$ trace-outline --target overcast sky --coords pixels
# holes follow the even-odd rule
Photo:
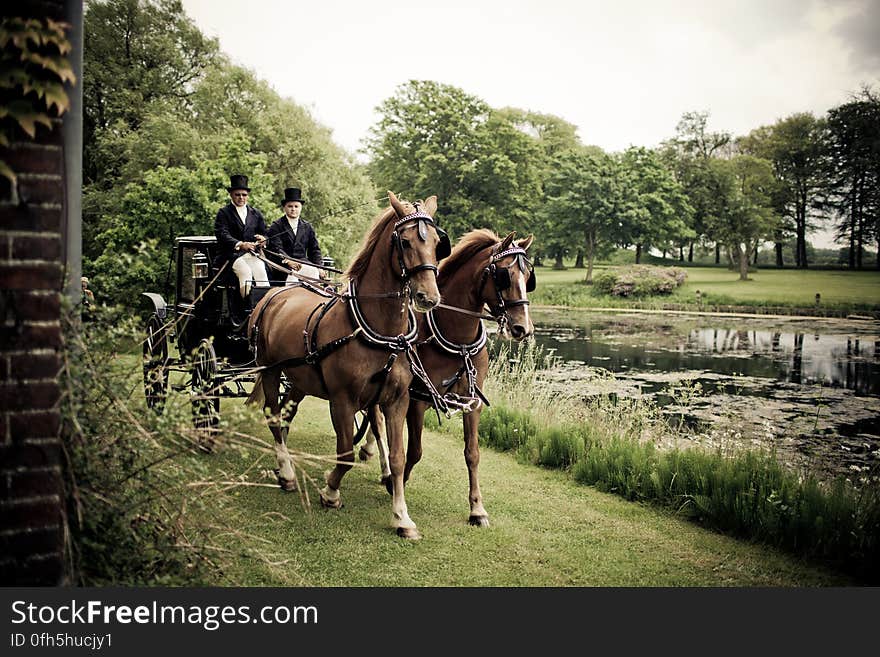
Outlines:
[[[650,147],[674,135],[676,124],[685,111],[709,111],[709,128],[740,135],[796,112],[810,111],[819,117],[867,84],[880,86],[880,0],[384,0],[375,3],[369,0],[182,0],[187,13],[207,35],[218,37],[222,49],[234,62],[251,69],[281,94],[310,109],[315,119],[332,130],[335,141],[353,153],[378,119],[373,110],[409,79],[435,80],[458,87],[497,108],[509,106],[557,115],[577,126],[582,141],[614,152],[635,144]]]

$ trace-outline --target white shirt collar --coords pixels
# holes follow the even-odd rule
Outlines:
[[[246,222],[247,212],[247,206],[240,207],[236,206],[234,206],[242,222]]]
[[[295,219],[291,219],[287,217],[284,217],[287,219],[288,223],[295,234],[298,229],[299,218]]]

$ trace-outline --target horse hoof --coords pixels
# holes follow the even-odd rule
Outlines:
[[[414,527],[410,528],[398,527],[396,531],[398,536],[405,539],[415,541],[419,541],[422,537],[418,530]]]
[[[297,481],[283,478],[280,473],[280,469],[276,468],[272,471],[276,477],[277,482],[282,490],[288,492],[294,491],[298,489]]]
[[[374,455],[363,447],[361,447],[358,454],[359,460],[365,462],[370,460]]]
[[[469,517],[468,523],[473,526],[484,527],[490,527],[488,516],[475,516],[473,515]]]
[[[322,495],[320,495],[320,499],[322,507],[332,509],[339,509],[342,507],[341,498],[334,500],[329,500]]]
[[[213,454],[215,451],[215,439],[210,439],[200,438],[197,444],[198,450],[206,454]]]
[[[393,484],[391,476],[383,476],[379,482],[384,485],[389,495],[393,495]]]

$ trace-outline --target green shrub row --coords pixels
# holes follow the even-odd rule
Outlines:
[[[528,413],[495,404],[481,414],[480,438],[498,450],[512,451],[533,464],[568,470],[576,481],[628,499],[660,504],[714,529],[771,544],[803,556],[820,559],[872,583],[880,582],[880,495],[875,487],[856,488],[842,479],[828,486],[809,476],[803,477],[780,464],[772,453],[744,450],[731,454],[694,448],[657,449],[652,442],[642,442],[633,436],[600,440],[588,426],[575,425],[540,428]]]

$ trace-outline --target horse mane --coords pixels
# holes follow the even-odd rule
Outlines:
[[[345,276],[350,280],[359,280],[366,270],[378,243],[388,224],[398,219],[395,211],[390,205],[374,222],[369,232],[365,237],[363,245],[345,272]],[[415,210],[409,202],[401,201],[408,213]]]
[[[438,275],[438,285],[442,283],[480,251],[501,241],[500,236],[488,229],[475,229],[464,235],[455,246],[450,255],[440,263]]]

